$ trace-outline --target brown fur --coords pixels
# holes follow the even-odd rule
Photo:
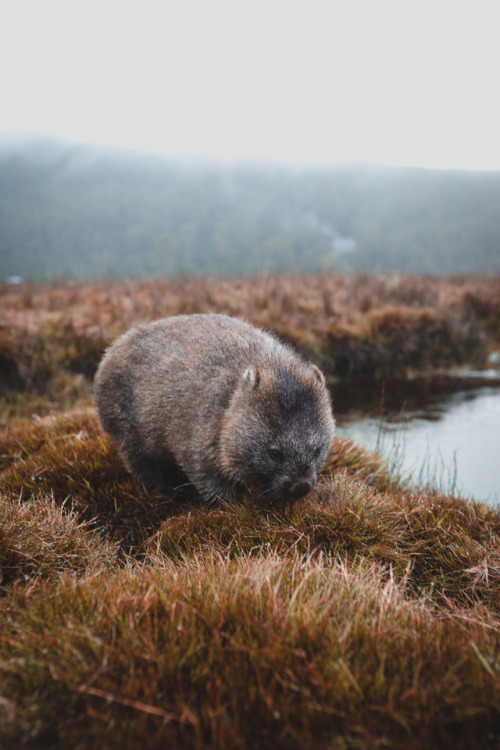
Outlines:
[[[308,493],[316,483],[318,470],[324,464],[333,439],[334,424],[328,392],[321,372],[271,335],[245,322],[222,315],[208,314],[171,317],[131,329],[108,349],[99,367],[94,384],[95,400],[103,429],[110,434],[128,470],[148,485],[168,493],[188,480],[207,502],[241,496],[248,487],[273,499],[293,499]]]

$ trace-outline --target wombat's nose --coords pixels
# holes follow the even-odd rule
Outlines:
[[[289,492],[290,496],[297,499],[306,495],[312,490],[312,485],[309,481],[305,480],[300,480],[289,488]]]

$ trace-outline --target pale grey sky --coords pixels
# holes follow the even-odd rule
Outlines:
[[[326,162],[365,161],[447,168],[500,169],[500,109],[499,98],[500,46],[498,39],[500,4],[497,0],[211,0],[0,0],[0,131],[45,133],[70,139],[178,155]]]

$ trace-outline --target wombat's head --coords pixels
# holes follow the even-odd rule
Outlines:
[[[235,482],[255,486],[262,495],[271,499],[293,500],[308,494],[316,484],[318,470],[323,467],[333,440],[335,426],[328,393],[323,376],[317,367],[303,364],[300,368],[281,369],[249,367],[243,372],[223,421],[221,433],[221,465],[225,474]]]

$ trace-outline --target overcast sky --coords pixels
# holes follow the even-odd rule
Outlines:
[[[179,155],[326,162],[365,161],[447,168],[500,169],[500,42],[500,3],[496,0],[165,0],[156,3],[149,0],[0,0],[0,131],[45,133],[76,140]]]

